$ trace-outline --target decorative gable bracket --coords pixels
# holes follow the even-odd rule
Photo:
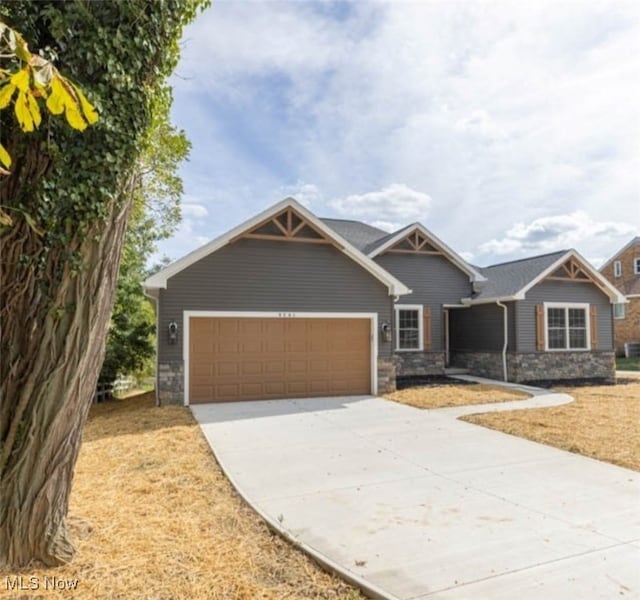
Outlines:
[[[442,253],[430,243],[428,239],[423,233],[416,229],[400,240],[384,252],[392,253],[417,254],[438,255],[442,255]]]
[[[342,248],[338,243],[319,230],[293,208],[289,207],[261,222],[230,240],[230,244],[242,239],[255,239],[288,242],[297,242],[321,244],[330,244],[340,249]]]
[[[575,258],[571,257],[557,269],[545,278],[548,280],[593,283],[600,286],[600,282],[596,281],[576,260]]]

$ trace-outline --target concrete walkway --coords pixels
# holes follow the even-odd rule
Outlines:
[[[191,407],[220,464],[243,497],[271,524],[311,554],[376,597],[401,599],[580,600],[640,597],[640,478],[638,473],[456,420],[462,409],[422,410],[372,397],[351,397],[198,405]],[[538,390],[532,399],[515,403],[517,407],[570,401]],[[509,407],[505,403],[464,408],[467,413]]]

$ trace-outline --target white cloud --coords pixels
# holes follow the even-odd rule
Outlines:
[[[269,200],[292,195],[321,213],[328,208],[367,221],[403,225],[419,219],[454,248],[482,249],[484,255],[546,251],[554,238],[560,247],[583,244],[589,256],[612,255],[621,236],[613,230],[580,237],[572,228],[552,235],[551,228],[563,225],[543,222],[549,214],[585,212],[594,223],[626,223],[640,229],[640,149],[636,141],[640,120],[640,3],[621,0],[563,0],[434,2],[345,3],[340,19],[331,14],[333,5],[314,2],[213,3],[185,32],[184,56],[174,80],[176,103],[175,116],[194,142],[192,161],[185,166],[185,185],[199,187],[193,193],[224,209],[209,217],[212,227],[229,226],[261,210]],[[389,181],[404,182],[407,190],[427,190],[434,200],[415,207],[385,187]],[[515,221],[550,229],[526,232],[511,231]],[[378,192],[352,194],[363,189]]]
[[[331,201],[330,205],[341,214],[353,217],[373,219],[393,225],[398,219],[406,225],[413,221],[424,220],[430,208],[432,200],[427,194],[414,190],[404,184],[394,183],[378,191],[351,195]]]
[[[369,225],[390,233],[394,232],[406,226],[409,223],[403,223],[393,222],[378,220],[368,221],[367,222]]]
[[[310,209],[323,203],[324,200],[323,195],[320,190],[316,185],[302,182],[298,182],[293,185],[282,186],[274,192],[275,200],[273,201],[278,201],[288,197],[292,197],[304,206]]]
[[[189,216],[201,218],[208,216],[208,211],[206,207],[200,204],[192,203],[183,203],[181,206],[181,211],[184,216]]]
[[[501,255],[523,253],[539,253],[580,246],[593,245],[600,237],[609,240],[620,240],[630,236],[636,231],[635,227],[627,223],[608,221],[596,221],[583,211],[576,211],[572,213],[539,218],[528,223],[518,222],[509,229],[502,238],[497,238],[480,245],[480,252]]]
[[[464,251],[457,252],[465,261],[470,262],[473,260],[475,255],[472,252]]]

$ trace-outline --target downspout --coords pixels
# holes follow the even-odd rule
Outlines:
[[[508,343],[508,310],[506,305],[502,303],[498,300],[496,300],[496,304],[503,309],[503,325],[504,329],[503,334],[502,362],[503,370],[503,379],[506,383],[508,381],[507,366],[507,359],[506,355]]]

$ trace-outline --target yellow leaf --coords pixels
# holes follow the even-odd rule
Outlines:
[[[70,126],[75,129],[82,131],[86,129],[87,125],[76,105],[66,104],[65,116]]]
[[[12,218],[6,212],[0,208],[0,225],[5,226],[10,226],[14,223],[13,222]]]
[[[16,86],[19,90],[23,92],[27,92],[29,88],[30,80],[30,74],[29,69],[25,67],[16,73],[11,77],[11,83]]]
[[[98,120],[98,115],[94,107],[87,99],[83,93],[78,87],[74,85],[74,89],[77,95],[81,105],[83,113],[85,117],[89,124],[95,124]]]
[[[39,126],[41,122],[41,115],[37,100],[32,94],[27,94],[28,106],[34,123],[35,127]]]
[[[0,90],[0,109],[4,109],[9,103],[12,97],[15,90],[16,90],[16,86],[10,83],[4,85]]]
[[[53,78],[51,82],[51,92],[47,99],[46,104],[47,108],[52,114],[57,115],[61,114],[64,110],[64,105],[63,88],[60,82],[57,78]]]
[[[0,145],[0,163],[2,163],[5,167],[9,168],[12,164],[12,160],[8,152],[1,143]]]
[[[18,121],[21,127],[24,132],[30,132],[34,130],[34,125],[32,116],[28,106],[27,95],[20,90],[15,102],[15,113]]]

